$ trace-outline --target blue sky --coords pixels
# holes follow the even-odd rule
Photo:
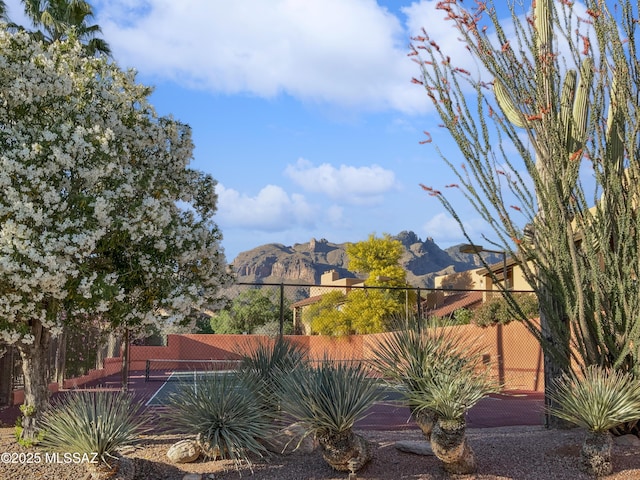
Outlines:
[[[447,133],[433,134],[432,144],[420,145],[426,131],[437,132],[437,121],[421,88],[409,81],[421,72],[407,55],[410,37],[426,26],[431,36],[455,55],[464,51],[444,13],[435,9],[436,1],[308,0],[91,0],[99,23],[119,65],[137,69],[140,82],[156,87],[151,101],[161,115],[170,115],[192,126],[195,146],[193,167],[210,173],[218,182],[219,205],[216,220],[224,236],[223,245],[229,262],[240,252],[271,241],[288,245],[307,242],[312,238],[326,238],[334,242],[361,241],[369,235],[414,230],[421,238],[432,237],[442,248],[465,241],[457,226],[436,200],[418,188],[420,183],[440,188],[456,179],[436,152],[436,145],[449,152],[455,164],[458,152],[449,148]],[[461,201],[458,208],[472,238],[479,238],[484,227],[471,208]],[[8,0],[10,18],[20,23],[22,9],[19,0]]]

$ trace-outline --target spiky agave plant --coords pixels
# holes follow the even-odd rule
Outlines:
[[[566,375],[556,382],[553,397],[557,407],[551,408],[551,414],[587,429],[588,433],[581,450],[581,461],[583,469],[592,475],[599,476],[610,474],[613,469],[611,458],[612,439],[610,430],[618,425],[640,419],[640,382],[627,372],[613,371],[597,366],[589,366],[580,374]]]
[[[51,406],[43,415],[42,426],[46,433],[41,446],[60,452],[71,452],[86,455],[93,461],[93,454],[97,454],[98,463],[108,469],[116,469],[119,463],[124,460],[118,453],[119,448],[135,443],[141,434],[146,430],[142,404],[136,401],[132,395],[124,392],[81,391],[69,393],[52,402]]]
[[[246,382],[240,374],[214,373],[202,377],[198,384],[184,383],[180,385],[178,391],[170,396],[168,402],[168,409],[164,415],[172,430],[195,435],[204,455],[213,458],[227,458],[233,460],[238,469],[245,462],[252,469],[251,454],[264,457],[268,452],[260,440],[269,437],[274,431],[273,418],[266,413],[258,392],[259,385]]]
[[[258,392],[264,403],[266,409],[273,413],[277,412],[280,396],[278,391],[279,385],[277,380],[281,375],[286,375],[295,368],[304,365],[307,361],[307,351],[301,346],[279,336],[277,339],[264,341],[254,348],[246,349],[248,353],[243,353],[240,372],[245,378],[245,382],[259,384]]]
[[[307,435],[313,435],[319,442],[324,459],[330,466],[339,471],[357,471],[371,459],[370,447],[364,438],[353,432],[355,422],[366,415],[367,409],[383,395],[374,380],[369,377],[367,367],[360,363],[348,362],[335,362],[326,358],[315,367],[305,366],[296,369],[281,379],[283,410],[298,420],[304,426]]]

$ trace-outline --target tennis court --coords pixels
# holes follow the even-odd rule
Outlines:
[[[151,396],[145,405],[148,406],[167,406],[170,395],[179,393],[180,389],[187,387],[197,390],[199,385],[212,379],[224,375],[228,377],[228,384],[233,385],[235,381],[233,378],[237,375],[237,370],[199,371],[177,371],[171,373]]]
[[[223,375],[227,376],[226,381],[231,385],[238,381],[234,379],[240,365],[240,360],[152,360],[147,360],[147,367],[145,373],[145,382],[163,382],[146,402],[146,406],[166,406],[171,395],[179,393],[180,389],[185,387],[197,389],[199,384],[209,381]],[[395,403],[402,398],[402,394],[394,387],[381,379],[371,379],[377,383],[381,399],[376,403]]]

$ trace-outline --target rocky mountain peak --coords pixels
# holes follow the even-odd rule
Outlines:
[[[335,243],[323,238],[318,240],[313,238],[307,243],[288,246],[281,244],[267,244],[239,254],[232,263],[240,282],[270,283],[300,283],[319,284],[321,275],[330,270],[336,270],[341,277],[355,277],[355,273],[348,271],[348,259],[346,253],[346,243]],[[401,259],[402,266],[407,270],[407,280],[410,285],[425,288],[432,287],[436,276],[442,274],[471,269],[482,265],[474,255],[461,254],[456,246],[443,250],[429,237],[423,242],[413,231],[403,231],[393,237],[400,241],[406,250]],[[498,262],[499,258],[494,259],[488,256],[488,262]]]

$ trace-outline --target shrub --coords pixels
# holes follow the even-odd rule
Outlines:
[[[145,431],[144,425],[145,419],[142,413],[142,405],[134,400],[132,396],[124,392],[70,392],[52,403],[51,407],[43,414],[42,425],[45,435],[41,443],[43,447],[57,451],[74,452],[85,454],[97,453],[101,463],[108,464],[108,457],[116,458],[117,450],[122,447],[136,442],[139,435]]]
[[[223,458],[231,458],[238,466],[244,461],[251,467],[250,452],[262,457],[268,452],[259,439],[268,438],[274,431],[273,417],[265,413],[264,405],[258,392],[259,385],[243,381],[242,375],[234,374],[215,374],[204,376],[198,384],[185,383],[180,386],[177,393],[170,395],[165,416],[173,430],[197,435],[198,440],[205,452],[215,452]]]
[[[497,389],[489,374],[488,366],[483,365],[481,352],[474,344],[473,339],[460,335],[457,328],[450,323],[440,327],[440,319],[431,319],[426,328],[421,329],[415,320],[409,328],[390,333],[374,350],[373,366],[384,376],[401,385],[400,391],[426,437],[430,435],[434,414],[439,417],[447,418],[458,417],[483,396]]]
[[[435,412],[439,419],[446,421],[458,422],[464,420],[465,413],[487,394],[498,392],[498,385],[491,376],[488,369],[469,363],[457,365],[451,364],[442,368],[435,368],[431,376],[414,379],[414,387],[408,396],[416,411],[427,410]]]
[[[243,355],[241,366],[241,373],[248,384],[259,385],[257,390],[267,408],[275,412],[280,396],[277,379],[284,375],[288,375],[295,368],[306,364],[306,349],[283,338],[279,337],[274,340],[261,343],[255,348],[249,350],[249,353]]]
[[[371,454],[368,443],[359,435],[353,432],[353,427],[356,421],[364,416],[367,410],[382,394],[375,381],[367,377],[367,368],[359,363],[333,362],[326,358],[316,367],[300,367],[280,379],[282,391],[282,403],[284,411],[299,421],[306,430],[306,435],[312,435],[319,441],[325,461],[336,470],[355,472],[370,460]]]
[[[585,371],[583,376],[573,375],[564,375],[559,381],[555,382],[556,388],[550,396],[559,406],[550,409],[551,413],[556,416],[596,433],[605,432],[623,423],[640,419],[640,383],[630,374],[617,371],[611,371],[595,366],[590,366]]]
[[[287,412],[307,426],[311,434],[318,435],[331,435],[350,430],[358,419],[362,417],[371,404],[381,396],[376,382],[368,377],[366,367],[358,363],[332,361],[325,358],[317,367],[307,367],[297,368],[288,375],[280,379],[283,407]]]
[[[513,309],[502,296],[497,296],[488,300],[475,310],[473,315],[472,322],[477,325],[483,327],[499,324],[507,324],[514,320],[517,316]],[[528,318],[536,318],[539,314],[539,308],[537,298],[532,294],[513,294],[518,310]]]

